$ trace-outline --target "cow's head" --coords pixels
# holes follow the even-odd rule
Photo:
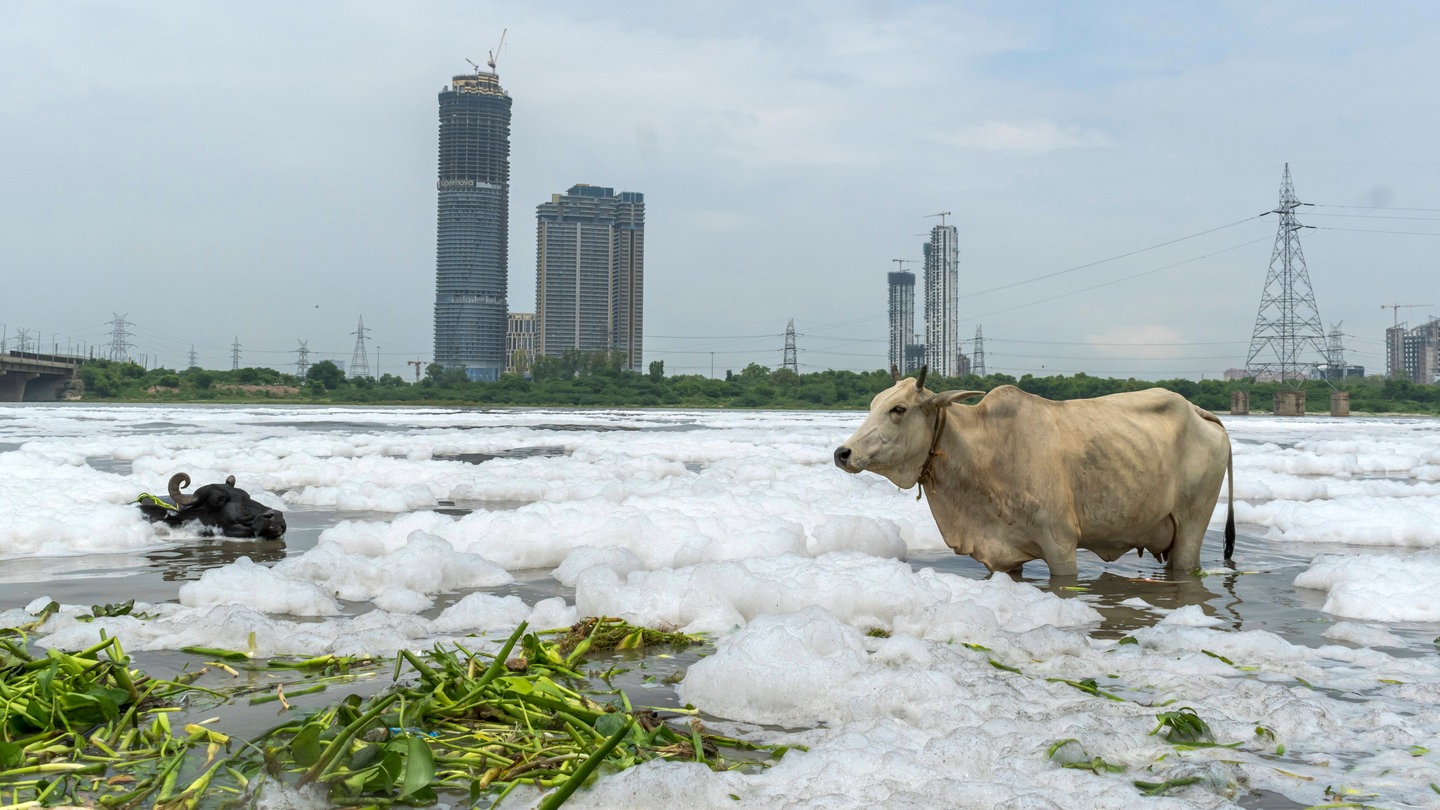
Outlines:
[[[224,484],[211,484],[199,487],[191,496],[180,491],[191,482],[187,473],[178,473],[169,480],[169,495],[179,509],[165,521],[175,525],[196,520],[228,537],[252,537],[262,539],[281,539],[287,528],[283,513],[255,501],[246,491],[235,486],[235,476],[229,476]]]
[[[909,488],[917,482],[938,440],[937,433],[940,410],[957,401],[985,393],[977,391],[953,391],[936,394],[923,387],[928,367],[922,367],[916,378],[901,378],[897,369],[892,366],[894,385],[874,397],[867,417],[858,430],[834,452],[835,465],[850,473],[869,471],[882,475],[901,488]]]

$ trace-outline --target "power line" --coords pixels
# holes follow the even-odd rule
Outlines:
[[[970,293],[966,297],[971,298],[1051,278],[1125,258],[1233,227],[1262,217],[1271,212],[1266,212],[1261,214],[1249,217],[1192,234],[1083,264],[1034,277]]]
[[[1440,232],[1420,232],[1372,229],[1345,228],[1328,226],[1307,226],[1319,230],[1385,234],[1407,235],[1440,236]]]
[[[1207,259],[1221,254],[1266,241],[1270,237],[1262,237],[1215,251],[1196,257],[1149,270],[1048,297],[977,315],[966,320],[981,320],[1009,312],[1095,290],[1132,280],[1156,273]]]

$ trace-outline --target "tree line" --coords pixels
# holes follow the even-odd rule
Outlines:
[[[663,361],[651,361],[646,372],[626,370],[623,356],[605,352],[569,352],[559,357],[535,358],[529,377],[507,373],[494,382],[471,382],[463,371],[431,364],[418,382],[395,376],[349,378],[330,360],[312,364],[303,378],[261,366],[227,371],[203,369],[146,369],[134,363],[90,359],[79,368],[78,397],[88,401],[200,402],[285,402],[299,404],[442,404],[458,406],[529,406],[797,409],[864,409],[878,392],[892,384],[890,372],[830,370],[802,373],[750,364],[719,379],[700,375],[666,375]],[[1007,383],[1057,401],[1158,387],[1173,390],[1206,410],[1229,411],[1232,391],[1249,391],[1253,413],[1267,412],[1279,384],[1240,380],[1146,380],[1096,377],[1081,373],[1070,376],[968,375],[952,378],[929,375],[925,385],[932,390],[987,390]],[[1303,384],[1309,413],[1327,413],[1333,390],[1348,391],[1352,412],[1440,414],[1440,386],[1373,376],[1334,382],[1308,381]]]

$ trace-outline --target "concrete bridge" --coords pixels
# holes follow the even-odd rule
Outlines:
[[[0,355],[0,402],[55,402],[68,383],[75,378],[77,369],[84,359],[76,356],[42,354],[30,352],[11,351]]]

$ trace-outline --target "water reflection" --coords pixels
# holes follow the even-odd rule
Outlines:
[[[151,570],[158,572],[163,580],[169,582],[198,580],[202,573],[208,569],[226,566],[243,556],[258,564],[271,564],[284,559],[287,553],[287,546],[284,540],[233,540],[222,542],[202,540],[146,554]]]
[[[1138,628],[1153,625],[1162,614],[1192,605],[1199,605],[1207,616],[1215,616],[1238,628],[1240,620],[1233,607],[1239,602],[1221,602],[1218,595],[1207,586],[1212,578],[1193,577],[1159,578],[1131,576],[1104,571],[1086,580],[1056,581],[1040,586],[1062,598],[1080,598],[1104,615],[1104,623],[1093,635],[1103,638],[1121,637]]]

